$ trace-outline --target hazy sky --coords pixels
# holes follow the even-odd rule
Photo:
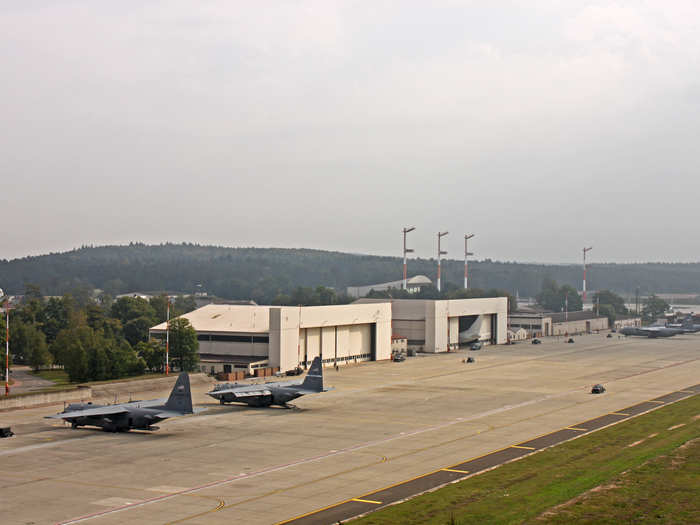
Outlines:
[[[363,1],[115,1],[8,0],[0,3],[0,201],[3,216],[0,259],[60,251],[86,244],[185,241],[232,246],[305,247],[400,256],[402,226],[417,226],[409,241],[419,256],[430,257],[436,250],[435,232],[447,229],[449,257],[461,257],[464,233],[475,232],[472,246],[477,258],[525,261],[577,262],[584,244],[593,244],[590,261],[700,260],[697,232],[700,224],[700,1],[683,1]]]

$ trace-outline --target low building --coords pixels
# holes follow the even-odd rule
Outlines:
[[[528,339],[528,331],[523,328],[508,328],[508,341],[522,341]]]
[[[514,330],[521,328],[527,330],[532,337],[580,334],[581,333],[590,333],[608,329],[608,317],[603,317],[590,310],[584,310],[566,313],[537,312],[517,312],[509,314],[509,329]]]
[[[615,320],[612,327],[616,330],[627,327],[642,327],[642,321],[640,316],[626,315],[618,315]]]
[[[364,297],[373,290],[378,292],[381,291],[386,291],[390,289],[403,289],[403,280],[395,281],[362,286],[348,287],[346,291],[349,296],[356,298]],[[416,293],[420,292],[422,288],[432,285],[432,281],[425,275],[418,275],[407,279],[407,291],[410,293]]]

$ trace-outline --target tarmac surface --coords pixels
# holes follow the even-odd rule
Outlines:
[[[0,426],[12,425],[16,437],[0,440],[0,507],[6,524],[73,523],[119,524],[172,523],[334,523],[407,497],[673,401],[696,392],[700,370],[700,333],[664,339],[608,338],[602,335],[577,336],[575,345],[545,338],[542,345],[521,344],[407,359],[403,363],[379,362],[324,370],[326,384],[336,389],[328,393],[300,398],[296,410],[220,406],[205,394],[205,384],[195,388],[195,404],[210,407],[207,413],[159,422],[160,431],[113,434],[90,428],[75,429],[41,417],[60,411],[63,405],[1,412]],[[593,396],[589,389],[597,382],[606,385],[607,393]],[[475,363],[462,363],[467,353],[477,358]]]

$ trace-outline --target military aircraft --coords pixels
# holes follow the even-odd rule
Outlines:
[[[639,336],[652,338],[665,337],[669,337],[684,333],[683,329],[663,326],[649,326],[645,327],[624,327],[619,330],[619,333],[628,336]]]
[[[694,324],[692,314],[683,319],[681,323],[671,324],[667,325],[668,327],[682,330],[683,333],[695,333],[700,331],[700,325]]]
[[[240,402],[257,407],[264,407],[276,405],[286,408],[295,408],[287,402],[304,395],[325,392],[333,389],[323,387],[323,375],[320,357],[315,357],[307,374],[303,381],[268,382],[263,384],[241,385],[234,383],[225,383],[216,385],[207,395],[219,400],[222,405],[228,402]]]
[[[187,373],[183,372],[179,376],[168,398],[109,405],[99,405],[91,403],[73,403],[68,405],[62,413],[44,417],[50,419],[62,419],[71,423],[72,429],[87,425],[101,427],[104,431],[113,432],[121,432],[136,429],[153,431],[158,429],[154,424],[169,418],[192,414],[206,409],[193,409],[189,377]]]

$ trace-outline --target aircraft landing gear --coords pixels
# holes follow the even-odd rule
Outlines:
[[[219,401],[221,405],[225,405],[225,401],[222,397],[220,400],[219,398]]]
[[[79,426],[77,422],[73,421],[71,423],[71,428],[73,429],[77,429]]]

